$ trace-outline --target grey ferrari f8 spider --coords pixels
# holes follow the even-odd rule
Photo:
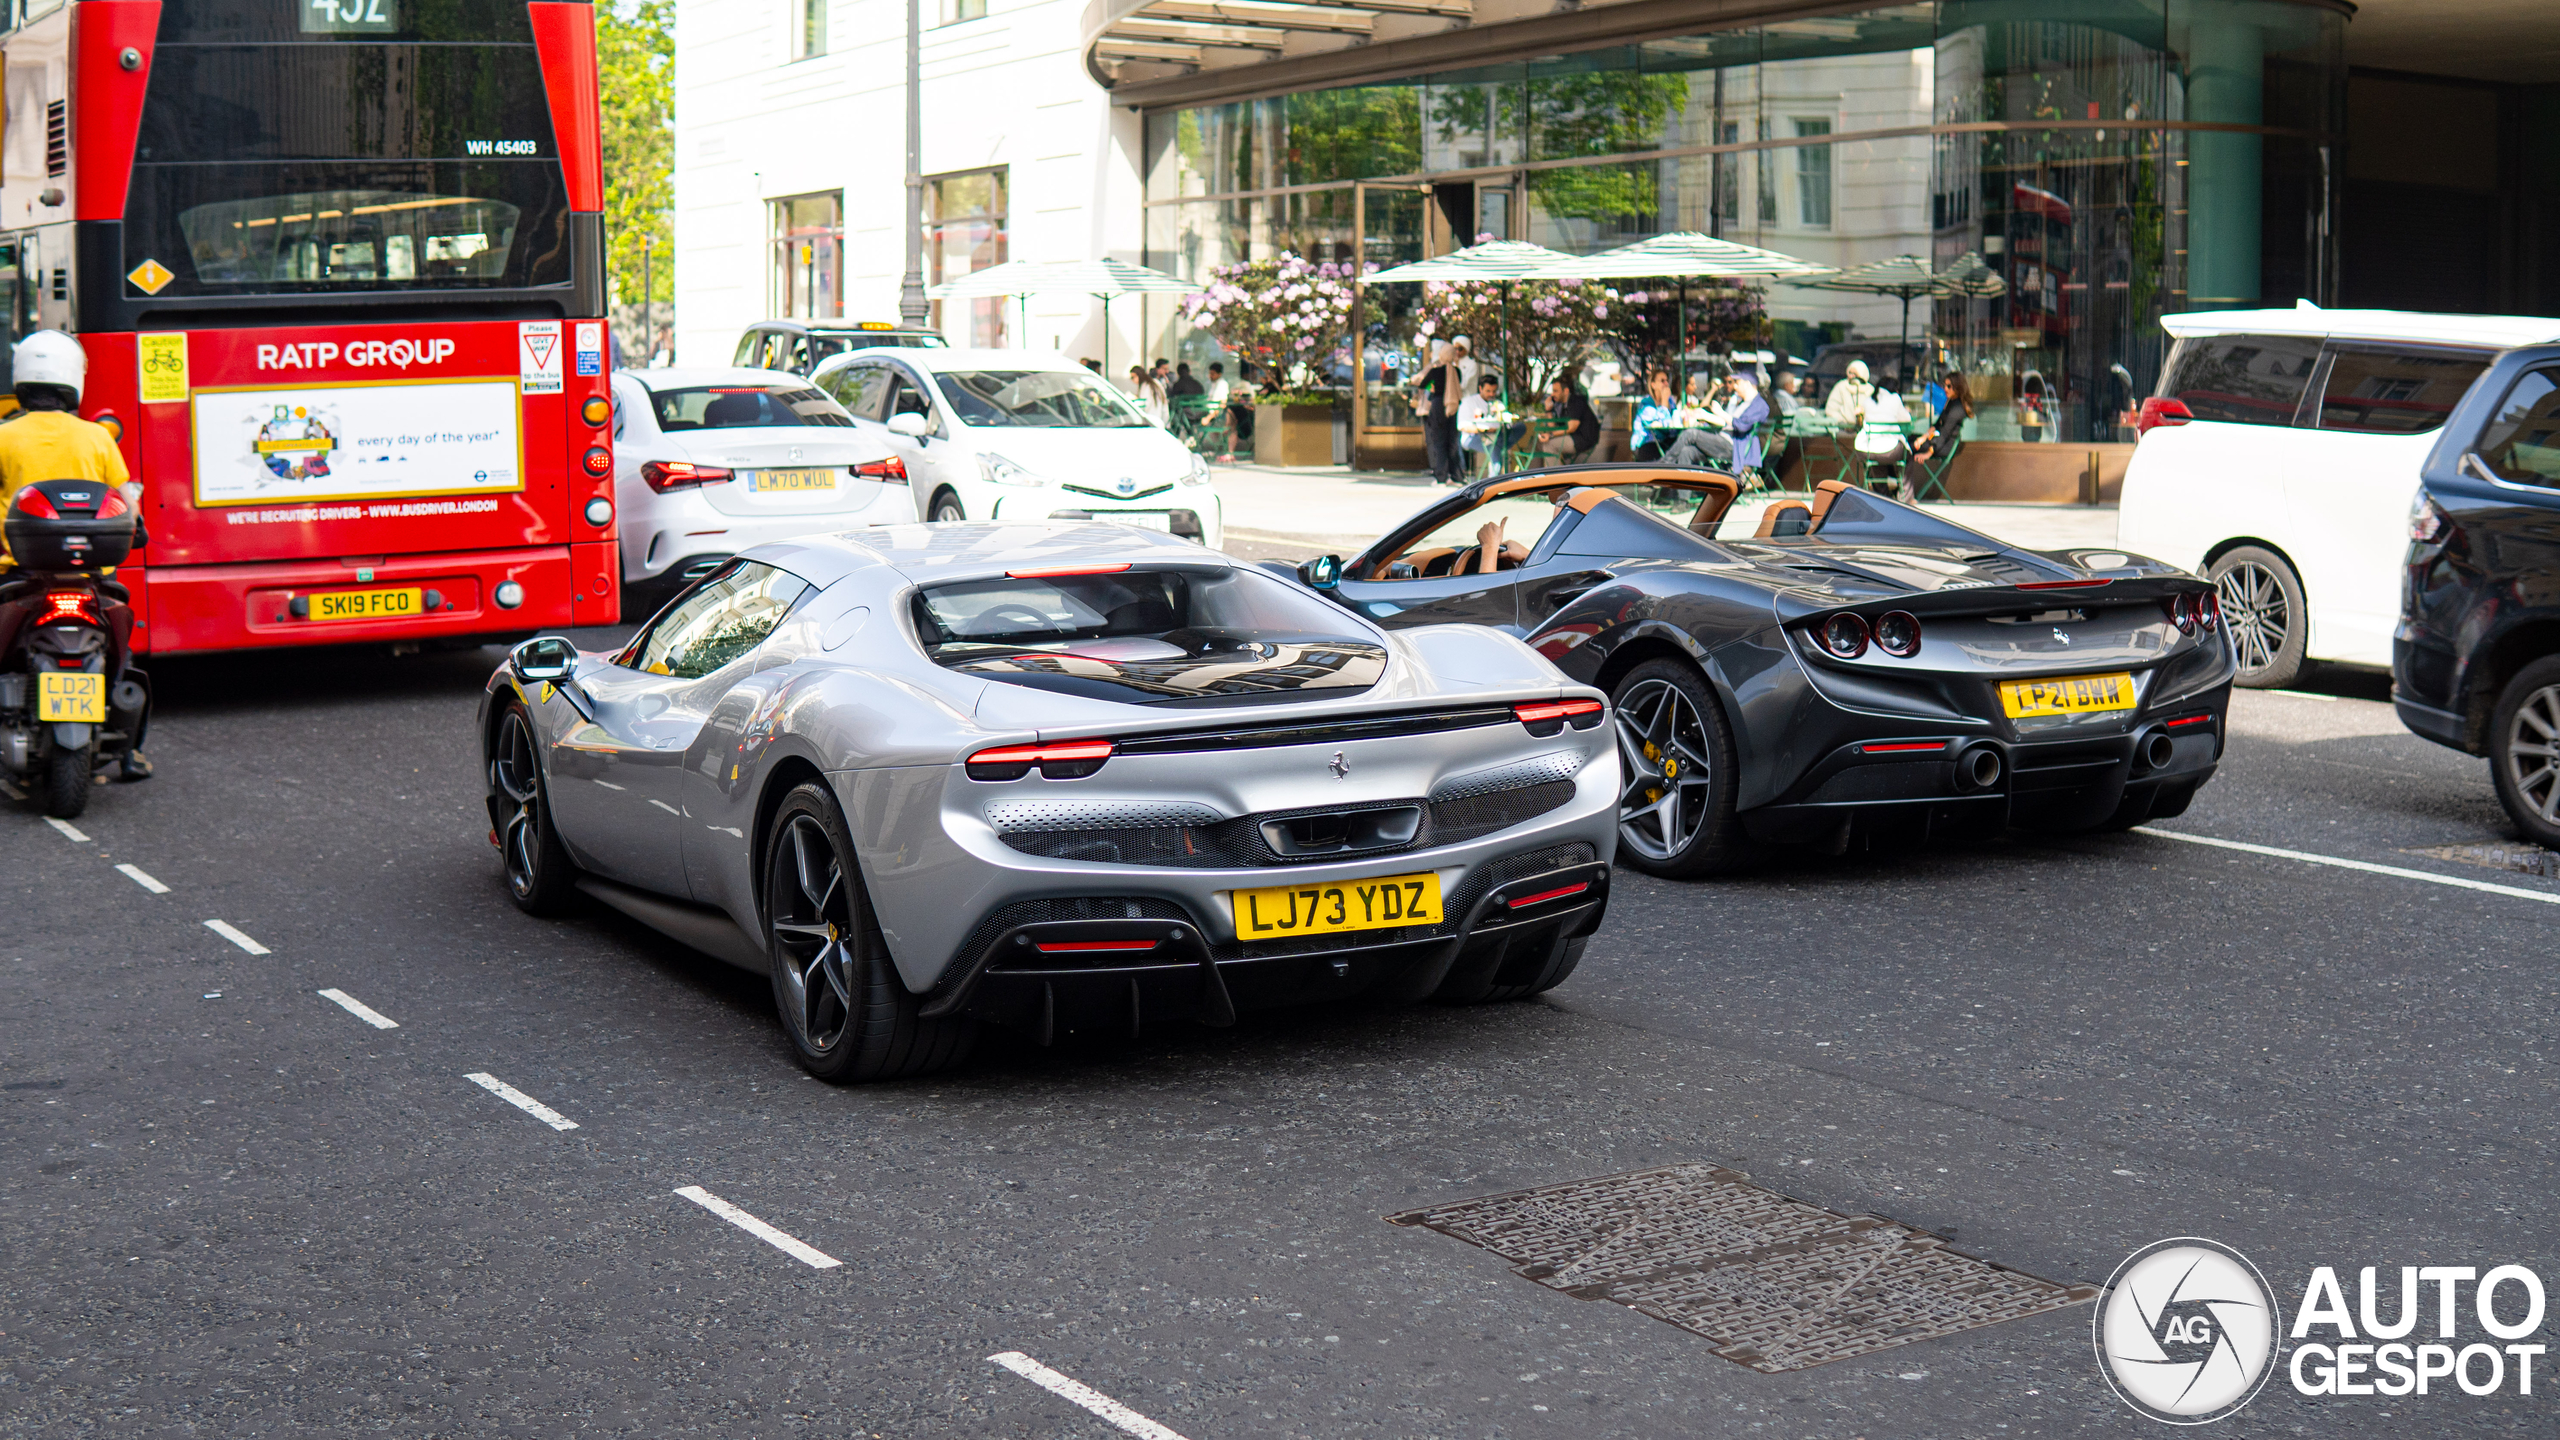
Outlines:
[[[2234,665],[2211,583],[2157,562],[2104,549],[2029,551],[1836,481],[1764,509],[1756,527],[1729,535],[1723,522],[1737,485],[1722,472],[1623,465],[1579,467],[1483,480],[1426,508],[1350,561],[1310,561],[1298,574],[1360,616],[1392,628],[1465,622],[1515,633],[1570,677],[1611,693],[1624,775],[1619,859],[1653,874],[1688,877],[1732,869],[1772,842],[1840,849],[1869,839],[2023,827],[2062,832],[2117,829],[2180,813],[2217,768]]]
[[[526,641],[491,678],[479,713],[490,819],[511,896],[526,911],[556,914],[583,892],[698,948],[770,977],[784,1029],[804,1067],[831,1081],[918,1074],[958,1060],[983,1021],[1049,1040],[1066,1031],[1125,1033],[1169,1019],[1229,1024],[1240,1011],[1354,996],[1480,1000],[1531,995],[1563,980],[1603,916],[1618,828],[1619,766],[1602,692],[1568,679],[1515,637],[1470,625],[1393,633],[1257,568],[1171,537],[1098,522],[888,527],[754,547],[670,602],[618,653],[583,653],[556,636]]]

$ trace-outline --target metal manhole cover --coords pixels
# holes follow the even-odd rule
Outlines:
[[[2058,1284],[1948,1249],[1941,1237],[1879,1217],[1841,1215],[1765,1190],[1734,1169],[1694,1163],[1583,1180],[1390,1215],[1388,1223],[1436,1230],[1504,1257],[1522,1277],[1582,1299],[1612,1300],[1706,1337],[1719,1355],[1768,1374],[1796,1370],[2091,1301],[2102,1287]]]

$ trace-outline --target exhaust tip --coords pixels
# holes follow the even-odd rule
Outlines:
[[[2000,753],[1994,748],[1983,745],[1968,752],[1958,761],[1959,775],[1967,788],[1982,790],[1993,788],[2001,779],[2004,767]]]
[[[2174,760],[2175,750],[2174,741],[2163,731],[2156,730],[2151,732],[2138,743],[2137,753],[2143,764],[2150,769],[2163,769]]]

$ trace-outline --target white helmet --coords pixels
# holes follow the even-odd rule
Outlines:
[[[87,365],[85,351],[75,339],[59,331],[47,329],[34,332],[18,343],[12,353],[12,385],[51,384],[68,390],[75,405],[82,395]]]

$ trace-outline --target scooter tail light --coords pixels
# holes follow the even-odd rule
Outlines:
[[[40,625],[68,619],[76,619],[94,624],[101,623],[94,609],[94,597],[87,591],[48,592],[46,598],[48,610],[36,623]]]
[[[996,747],[971,754],[963,765],[971,779],[986,781],[1008,781],[1022,778],[1037,767],[1044,778],[1053,780],[1082,778],[1097,772],[1114,752],[1113,742],[1102,738]]]
[[[21,491],[14,502],[14,508],[20,513],[31,518],[44,519],[58,519],[59,515],[50,498],[40,491],[31,487]]]
[[[105,519],[118,517],[129,513],[131,508],[119,491],[109,490],[98,511],[98,518]]]

